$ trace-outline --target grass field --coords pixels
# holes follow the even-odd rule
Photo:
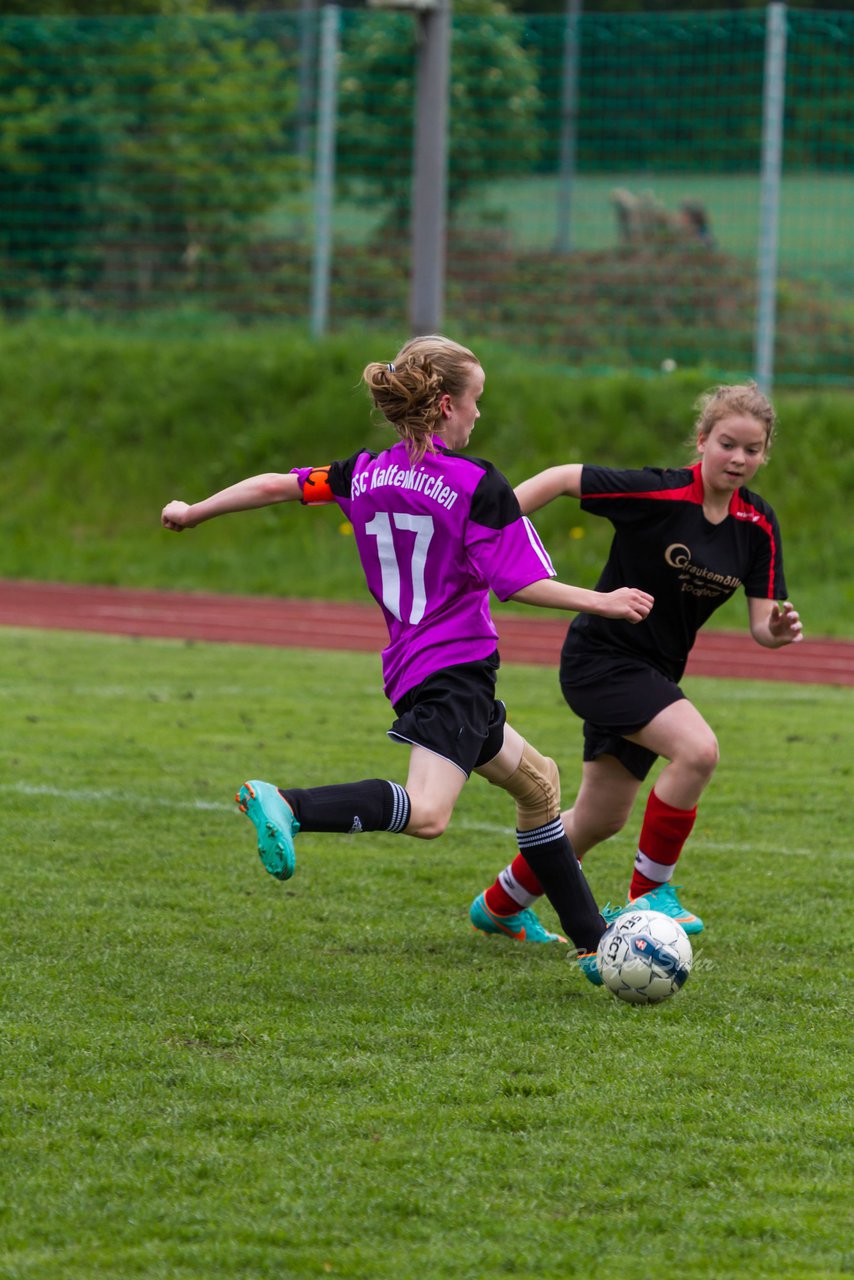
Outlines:
[[[728,254],[747,259],[753,266],[757,250],[760,191],[759,174],[681,173],[663,172],[578,174],[572,188],[571,243],[574,249],[587,251],[604,250],[617,245],[617,224],[610,196],[614,187],[626,187],[634,193],[651,192],[664,207],[675,212],[683,200],[694,199],[704,205],[720,248]],[[779,243],[780,269],[786,274],[819,276],[843,293],[851,278],[850,229],[854,215],[854,181],[849,175],[817,172],[785,174],[782,180]],[[455,216],[458,228],[491,226],[505,228],[516,248],[545,250],[554,246],[558,237],[558,220],[561,203],[559,180],[554,174],[488,182],[473,192]],[[388,210],[374,198],[358,205],[343,198],[336,203],[334,225],[336,239],[342,243],[366,243],[376,235]],[[293,196],[282,204],[270,221],[270,230],[280,234],[296,234],[301,226],[310,224],[311,209],[304,198]]]
[[[465,790],[449,834],[429,846],[389,836],[300,836],[296,877],[282,886],[262,872],[250,827],[229,798],[247,775],[306,785],[361,776],[403,776],[406,753],[388,743],[376,658],[9,630],[0,632],[4,914],[0,1276],[7,1280],[215,1280],[319,1277],[559,1280],[596,1274],[820,1278],[850,1275],[852,1163],[844,1078],[851,1031],[850,813],[854,694],[836,689],[689,680],[687,690],[719,730],[723,758],[683,863],[686,897],[708,922],[695,947],[696,971],[679,997],[656,1009],[632,1009],[590,986],[559,952],[475,936],[466,925],[469,900],[513,854],[511,816],[500,795],[477,779]],[[550,672],[518,666],[501,672],[511,720],[560,761],[571,794],[579,728],[559,702]],[[588,860],[588,877],[601,900],[625,890],[635,824]]]
[[[754,260],[757,242],[760,193],[759,174],[681,173],[661,172],[580,175],[573,189],[573,246],[581,250],[602,250],[617,243],[616,219],[610,197],[615,186],[627,188],[636,194],[647,191],[672,212],[687,198],[701,202],[708,212],[713,231],[723,252]],[[785,174],[781,182],[780,268],[797,275],[805,263],[818,272],[850,272],[850,227],[854,209],[854,182],[849,176],[824,173]],[[558,179],[552,176],[490,184],[481,194],[474,207],[484,214],[507,221],[516,241],[529,247],[547,248],[555,243],[559,192]]]

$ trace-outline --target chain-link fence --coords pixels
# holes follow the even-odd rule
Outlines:
[[[773,227],[776,312],[774,367],[779,381],[854,380],[854,13],[791,10],[777,4],[785,35],[779,199],[770,222],[762,179],[763,138],[767,161],[768,21],[763,11],[666,15],[453,16],[449,99],[445,327],[471,341],[487,336],[537,350],[558,362],[594,369],[700,363],[726,374],[755,369],[761,257]],[[410,238],[418,16],[373,8],[299,13],[168,18],[0,18],[0,304],[10,317],[44,306],[105,316],[186,309],[248,319],[285,318],[309,326],[322,280],[324,326],[370,325],[401,332],[408,324],[412,256]],[[318,166],[318,145],[324,137],[330,163]],[[320,39],[331,13],[335,41]]]

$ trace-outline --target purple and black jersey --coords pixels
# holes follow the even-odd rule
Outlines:
[[[450,451],[434,438],[435,453],[427,452],[418,464],[411,463],[403,441],[378,454],[364,450],[320,469],[296,468],[305,502],[334,500],[351,523],[369,590],[382,609],[390,638],[382,656],[385,693],[393,704],[415,685],[442,668],[486,658],[497,648],[497,633],[489,611],[489,589],[502,601],[532,583],[555,575],[552,563],[531,523],[523,516],[509,482],[491,463]]]
[[[700,626],[741,586],[749,597],[780,599],[786,597],[778,523],[770,504],[744,487],[734,492],[727,516],[720,524],[709,523],[703,511],[703,485],[699,463],[687,469],[618,470],[585,465],[582,470],[581,505],[584,510],[610,519],[616,531],[596,590],[609,591],[628,585],[653,593],[656,602],[648,618],[637,624],[580,613],[572,622],[564,647],[564,660],[571,662],[573,655],[592,652],[624,655],[646,661],[675,681],[680,680]]]

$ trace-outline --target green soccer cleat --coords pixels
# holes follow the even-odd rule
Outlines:
[[[485,893],[481,893],[472,903],[469,914],[472,927],[486,934],[501,934],[515,940],[539,943],[568,942],[562,935],[548,931],[542,925],[533,910],[529,908],[507,916],[498,916],[490,910],[485,901]]]
[[[242,812],[249,817],[256,829],[258,840],[258,851],[265,869],[274,877],[284,881],[294,875],[295,865],[294,836],[299,832],[300,825],[292,811],[275,786],[266,782],[254,780],[243,784],[234,798]]]
[[[627,902],[627,906],[635,909],[661,912],[675,920],[687,934],[697,934],[703,931],[704,923],[700,918],[682,905],[675,890],[682,886],[674,886],[666,882],[655,889]]]
[[[595,986],[603,986],[603,981],[599,969],[597,961],[597,953],[595,952],[581,953],[576,957],[578,966],[587,979]]]

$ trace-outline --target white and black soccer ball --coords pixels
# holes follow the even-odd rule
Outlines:
[[[622,1000],[637,1004],[651,1004],[661,1002],[680,990],[689,976],[692,965],[692,946],[683,928],[672,918],[659,911],[628,911],[617,918],[602,935],[597,950],[597,962],[604,986]]]

